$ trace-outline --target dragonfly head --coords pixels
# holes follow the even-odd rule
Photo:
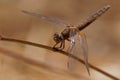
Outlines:
[[[58,33],[55,33],[54,36],[54,41],[57,43],[61,42],[61,41],[65,39],[63,38],[62,34]]]

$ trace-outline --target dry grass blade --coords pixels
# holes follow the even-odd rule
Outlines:
[[[68,53],[64,51],[59,50],[55,50],[51,47],[44,45],[31,42],[27,41],[20,40],[16,39],[7,38],[0,36],[2,37],[0,37],[2,41],[16,42],[25,44],[33,46],[42,48],[47,49],[52,51],[57,52],[66,56],[68,56]],[[0,48],[0,52],[7,53],[5,54],[11,57],[13,57],[17,59],[21,59],[21,60],[26,62],[30,64],[37,65],[41,65],[39,64],[35,61],[31,60],[29,60],[26,58],[22,56],[16,55],[11,52],[7,51],[4,49]],[[119,79],[116,77],[100,69],[89,63],[88,63],[90,67],[91,68],[95,70],[108,77],[114,80],[120,80],[120,79]],[[79,62],[83,64],[85,64],[85,62],[81,59],[75,56],[71,55],[71,57],[75,59]]]

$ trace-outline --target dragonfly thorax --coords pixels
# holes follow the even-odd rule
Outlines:
[[[75,35],[76,35],[77,28],[73,27],[68,27],[65,29],[60,33],[55,33],[54,36],[54,41],[57,43],[61,42],[65,40],[69,40],[69,38],[74,36]]]
[[[62,34],[60,33],[55,33],[54,36],[54,40],[57,44],[58,43],[64,40],[64,38]]]

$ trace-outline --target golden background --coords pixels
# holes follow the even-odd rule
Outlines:
[[[68,21],[72,24],[76,25],[81,24],[84,20],[90,16],[99,9],[104,6],[108,4],[111,6],[110,10],[108,11],[94,22],[88,27],[82,31],[86,33],[89,51],[89,62],[103,70],[119,78],[120,78],[120,41],[120,8],[119,9],[120,1],[118,0],[113,0],[115,1],[109,0],[62,0],[58,1],[54,0],[0,0],[0,33],[1,35],[6,37],[18,39],[25,40],[37,43],[53,46],[51,34],[55,32],[57,27],[62,25],[58,25],[52,24],[33,16],[27,15],[21,12],[21,10],[25,10],[37,13],[39,13],[59,18]],[[2,54],[0,54],[0,80],[90,80],[90,78],[93,80],[111,80],[111,79],[91,69],[91,77],[89,77],[86,70],[84,66],[80,64],[79,72],[79,76],[76,76],[72,74],[67,70],[67,66],[66,66],[68,58],[65,56],[60,54],[56,54],[50,51],[45,50],[41,48],[38,48],[18,43],[14,43],[1,41],[0,43],[0,47],[4,47],[5,49],[9,49],[12,51],[18,52],[19,54],[35,60],[48,65],[47,67],[53,67],[52,70],[47,70],[46,68],[42,67],[38,67],[24,63],[12,58],[6,56]],[[53,53],[54,54],[49,54],[49,53]],[[59,31],[59,29],[56,30]]]

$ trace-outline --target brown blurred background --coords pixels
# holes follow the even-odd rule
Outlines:
[[[61,19],[68,21],[72,24],[77,25],[79,24],[92,14],[102,7],[107,4],[111,5],[111,9],[108,11],[88,27],[82,31],[86,33],[89,50],[89,62],[109,73],[112,74],[117,77],[120,78],[120,59],[119,61],[120,55],[120,30],[120,7],[119,9],[120,1],[118,0],[113,1],[109,0],[62,0],[58,1],[54,0],[0,0],[0,34],[6,37],[15,38],[34,42],[53,46],[51,34],[55,31],[56,31],[56,27],[58,27],[62,25],[58,25],[52,24],[33,16],[27,15],[21,12],[21,10],[26,10],[51,16],[60,18]],[[84,66],[80,64],[79,75],[79,77],[73,76],[69,72],[67,69],[66,65],[68,58],[60,54],[48,54],[50,53],[54,53],[43,49],[30,46],[16,43],[5,42],[1,41],[0,44],[3,47],[7,49],[21,53],[20,55],[22,55],[31,58],[49,65],[48,67],[55,67],[54,71],[53,72],[45,70],[44,68],[37,68],[33,66],[25,64],[9,57],[0,54],[0,80],[29,80],[62,80],[89,80],[89,77],[86,70]],[[101,74],[91,69],[91,78],[94,80],[110,80],[112,79],[108,78]]]

